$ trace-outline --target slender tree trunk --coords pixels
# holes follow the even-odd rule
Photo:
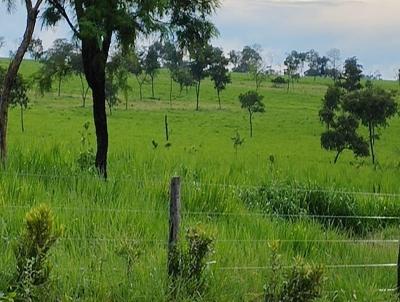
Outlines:
[[[22,105],[20,107],[20,113],[21,129],[23,133],[24,131],[24,109]]]
[[[89,88],[90,87],[85,88],[84,81],[83,77],[81,73],[79,73],[79,75],[81,83],[81,87],[82,91],[81,89],[82,101],[82,107],[85,108],[86,104],[86,99]]]
[[[59,76],[58,83],[58,97],[60,97],[61,93],[61,86],[62,78],[63,77]]]
[[[154,87],[154,76],[151,76],[151,80],[152,90],[152,98],[154,99],[155,98]]]
[[[199,80],[196,86],[196,111],[199,111],[199,98],[200,94],[201,80]]]
[[[39,8],[43,0],[37,0],[35,7],[32,7],[31,1],[26,0],[25,2],[27,13],[27,17],[26,26],[23,38],[14,58],[9,65],[8,70],[3,81],[0,98],[0,159],[2,163],[5,163],[7,155],[7,136],[8,114],[9,101],[12,87],[24,56],[28,48],[32,38],[36,23],[39,9]]]
[[[219,105],[219,109],[221,110],[222,109],[221,104],[220,94],[220,90],[218,88],[217,90],[218,99]]]
[[[374,140],[373,127],[371,123],[369,123],[369,136],[370,144],[372,159],[373,164],[375,164],[375,160],[374,145]]]
[[[139,88],[140,98],[141,102],[143,98],[142,95],[142,87],[143,83],[139,83]]]
[[[173,79],[171,74],[170,77],[170,106],[172,109],[172,99],[173,83]]]
[[[343,151],[344,150],[339,150],[335,157],[334,162],[334,164],[336,164],[340,156]]]
[[[253,135],[253,127],[252,118],[252,114],[250,110],[249,112],[249,118],[250,132],[250,136],[252,139]]]

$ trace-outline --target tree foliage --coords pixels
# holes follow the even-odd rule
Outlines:
[[[44,53],[40,61],[43,64],[36,76],[36,81],[39,87],[40,92],[43,93],[50,90],[52,86],[53,81],[56,80],[58,84],[58,96],[62,95],[61,94],[61,89],[62,81],[69,77],[73,74],[71,59],[73,57],[74,45],[65,39],[58,39],[54,41],[54,42],[52,47]]]
[[[221,110],[221,100],[220,95],[221,91],[226,89],[227,84],[231,83],[231,79],[228,68],[229,63],[229,59],[224,56],[222,49],[218,48],[214,48],[211,61],[210,72],[210,77],[214,84],[214,88],[216,89],[219,103],[219,107]]]
[[[362,71],[363,66],[359,64],[357,58],[353,57],[351,58],[346,59],[344,66],[344,71],[340,79],[340,83],[341,87],[342,87],[348,91],[355,91],[361,89],[362,87],[361,81],[362,77],[363,69]]]
[[[387,127],[389,119],[393,117],[398,111],[398,106],[395,100],[395,93],[376,86],[373,86],[371,82],[368,82],[365,88],[361,90],[357,90],[350,93],[346,96],[343,104],[343,108],[358,118],[364,126],[368,128],[370,148],[373,162],[375,164],[375,143],[380,137],[378,131],[382,128]]]
[[[239,100],[241,104],[241,108],[247,110],[249,115],[250,133],[250,137],[253,137],[253,115],[256,113],[261,113],[265,112],[265,106],[263,102],[262,101],[264,97],[255,91],[249,91],[244,94],[240,94],[239,99]]]

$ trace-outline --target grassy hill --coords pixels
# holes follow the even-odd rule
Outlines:
[[[54,296],[65,297],[63,301],[164,301],[166,289],[166,244],[168,229],[168,187],[170,178],[175,175],[182,176],[182,239],[186,228],[198,225],[215,238],[215,253],[208,259],[214,263],[207,269],[209,288],[202,301],[262,301],[263,286],[267,282],[269,261],[271,240],[280,240],[280,254],[285,265],[292,265],[294,257],[301,256],[308,262],[326,266],[322,301],[389,301],[394,298],[391,293],[379,290],[396,287],[396,268],[329,268],[329,265],[393,263],[397,261],[398,245],[387,241],[371,244],[347,241],[373,239],[398,239],[398,220],[385,224],[358,218],[336,220],[278,217],[271,217],[267,201],[285,209],[291,215],[301,208],[304,201],[317,203],[307,214],[386,216],[399,216],[400,208],[397,204],[397,195],[368,195],[342,192],[373,192],[399,194],[400,170],[400,120],[396,117],[384,131],[376,146],[379,165],[374,167],[369,158],[356,160],[350,152],[344,154],[336,165],[332,164],[334,155],[320,148],[320,135],[323,129],[318,116],[322,97],[331,81],[326,79],[303,78],[288,92],[283,88],[274,88],[268,80],[259,91],[265,96],[266,113],[254,116],[254,138],[249,137],[247,112],[240,108],[237,95],[255,87],[248,75],[232,74],[232,83],[222,95],[223,108],[219,111],[216,93],[211,82],[207,79],[201,90],[200,112],[195,111],[195,90],[180,94],[175,84],[172,107],[169,102],[169,74],[162,69],[155,83],[157,100],[150,99],[150,85],[146,85],[144,92],[145,99],[140,102],[137,85],[133,78],[128,111],[121,103],[108,118],[110,136],[109,165],[110,181],[104,183],[88,172],[80,171],[77,160],[81,151],[81,133],[85,122],[90,121],[89,138],[91,146],[95,146],[90,102],[82,109],[79,78],[72,78],[63,83],[61,98],[55,91],[42,96],[32,91],[30,107],[26,112],[25,133],[20,130],[18,109],[10,111],[9,158],[7,169],[0,173],[0,248],[3,252],[0,258],[0,291],[6,287],[14,269],[12,246],[21,229],[25,213],[34,205],[45,203],[53,207],[58,223],[65,226],[64,235],[53,251],[51,259],[54,264],[52,275]],[[126,262],[116,252],[121,245],[136,239],[142,253],[129,276],[126,272]],[[38,63],[25,61],[21,72],[28,77],[38,69]],[[231,139],[238,131],[245,141],[236,154]],[[171,147],[165,147],[164,117],[168,114]],[[397,82],[379,81],[377,85],[398,90]],[[158,143],[158,148],[153,147],[152,140]],[[8,63],[1,60],[0,67]]]

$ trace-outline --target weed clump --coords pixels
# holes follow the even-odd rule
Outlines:
[[[185,244],[174,251],[174,255],[171,255],[172,259],[172,264],[170,264],[170,271],[172,275],[171,283],[170,287],[172,295],[176,297],[181,297],[188,296],[192,298],[202,297],[207,287],[207,279],[205,272],[207,265],[207,258],[213,251],[213,239],[207,235],[205,231],[197,227],[198,228],[192,228],[187,231]]]
[[[49,207],[45,205],[41,205],[28,212],[25,218],[25,227],[15,247],[14,252],[16,260],[16,275],[10,287],[11,290],[9,296],[15,296],[15,301],[43,301],[48,300],[49,296],[50,274],[52,266],[48,259],[50,251],[62,233],[62,229],[57,229],[54,225],[54,217]]]
[[[300,258],[295,258],[293,267],[288,270],[282,268],[278,251],[278,247],[276,244],[272,246],[271,265],[271,273],[267,284],[265,287],[265,293],[264,302],[311,302],[321,297],[321,292],[323,280],[323,271],[321,267],[308,265]]]

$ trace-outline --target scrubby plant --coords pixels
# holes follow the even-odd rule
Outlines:
[[[170,266],[170,271],[172,274],[173,279],[171,283],[171,292],[175,297],[179,296],[200,297],[204,294],[207,286],[207,279],[205,275],[205,271],[207,266],[207,258],[213,251],[213,240],[205,231],[198,227],[187,230],[185,245],[175,249],[172,256],[172,266]]]
[[[273,244],[271,248],[272,249],[271,258],[271,268],[270,277],[266,286],[265,287],[265,302],[311,302],[321,297],[321,291],[323,280],[323,269],[319,266],[306,265],[301,258],[294,258],[294,265],[288,270],[284,269],[281,264],[280,257],[278,253],[278,244]]]
[[[233,142],[233,146],[235,150],[235,154],[236,156],[238,152],[238,148],[244,144],[245,139],[243,138],[241,138],[240,134],[237,129],[235,135],[235,136],[231,138],[232,142]]]
[[[95,155],[93,148],[91,146],[89,138],[90,137],[89,128],[90,124],[89,122],[85,122],[83,126],[83,130],[80,132],[81,138],[80,140],[81,144],[80,152],[77,161],[78,166],[81,171],[90,171],[88,172],[94,171]]]
[[[10,287],[15,294],[15,301],[46,301],[49,297],[50,274],[52,266],[48,259],[50,251],[62,233],[61,229],[55,227],[54,218],[53,214],[49,207],[45,205],[41,205],[28,212],[25,218],[25,228],[14,250],[14,254],[16,259],[16,275]]]

